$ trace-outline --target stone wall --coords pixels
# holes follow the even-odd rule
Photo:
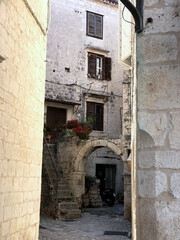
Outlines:
[[[179,185],[180,179],[180,166],[179,162],[180,156],[180,97],[179,93],[180,87],[179,81],[180,39],[180,29],[179,0],[150,1],[146,0],[144,3],[144,31],[137,35],[137,100],[137,109],[136,106],[136,94],[134,100],[134,107],[137,112],[137,120],[138,134],[136,137],[136,125],[133,131],[133,145],[134,151],[133,170],[133,189],[135,204],[133,219],[134,239],[143,240],[170,240],[179,239],[180,233],[180,189]],[[136,81],[134,86],[136,89]]]
[[[79,118],[81,120],[85,120],[86,116],[86,107],[87,95],[93,95],[94,100],[88,98],[88,101],[98,102],[101,101],[104,105],[104,132],[93,133],[97,136],[98,135],[114,137],[118,137],[122,134],[120,112],[120,108],[122,105],[122,89],[123,67],[118,65],[118,5],[108,2],[110,1],[90,0],[68,1],[64,0],[60,1],[56,0],[52,0],[52,12],[50,28],[48,34],[47,57],[46,86],[46,98],[61,101],[76,102],[81,104],[76,111],[77,115],[75,118]],[[88,51],[93,52],[113,58],[112,59],[112,69],[111,73],[112,77],[111,81],[94,79],[87,77],[88,61]],[[86,11],[98,13],[103,15],[103,39],[99,39],[92,37],[86,35]]]
[[[42,146],[43,130],[44,81],[45,77],[46,41],[47,11],[47,1],[38,0],[35,5],[30,1],[23,0],[11,1],[1,0],[0,3],[0,97],[0,240],[14,239],[23,240],[37,240],[39,229],[39,218],[41,183]]]
[[[98,207],[102,207],[103,205],[102,200],[100,194],[100,192],[99,183],[95,183],[97,182],[93,183],[89,190],[86,192],[85,193],[82,197],[82,206],[85,207],[94,207],[94,208]]]

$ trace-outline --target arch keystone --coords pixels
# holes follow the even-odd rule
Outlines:
[[[104,147],[106,147],[108,143],[108,141],[106,140],[96,140],[92,141],[92,146],[95,147],[99,146]]]

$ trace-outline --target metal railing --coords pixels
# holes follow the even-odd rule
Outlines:
[[[56,166],[54,159],[50,150],[45,136],[44,137],[44,141],[46,145],[50,158],[55,171],[56,175],[58,179],[59,181],[60,179],[60,175]]]

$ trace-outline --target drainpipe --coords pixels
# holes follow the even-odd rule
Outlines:
[[[131,13],[133,16],[135,23],[135,32],[138,33],[142,32],[143,30],[143,0],[136,0],[136,7],[128,0],[120,0]]]

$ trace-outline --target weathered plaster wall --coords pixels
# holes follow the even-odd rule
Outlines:
[[[102,96],[108,96],[107,100],[104,103],[104,123],[105,129],[103,134],[113,137],[118,137],[121,133],[120,124],[121,126],[120,112],[120,108],[122,105],[122,89],[123,67],[119,67],[118,60],[118,6],[115,4],[109,3],[97,0],[89,0],[85,1],[81,0],[71,1],[64,1],[52,0],[52,11],[51,22],[48,37],[46,84],[46,97],[53,99],[77,102],[81,103],[81,106],[77,112],[81,114],[80,118],[85,120],[85,94],[95,93],[103,98]],[[112,81],[105,81],[89,78],[87,76],[87,52],[90,51],[105,55],[112,58]],[[103,16],[103,40],[88,36],[86,36],[86,11],[90,11],[104,15]],[[69,73],[64,69],[69,68]],[[75,85],[66,86],[69,84],[73,84]]]
[[[32,7],[35,12],[35,17],[30,10],[33,4],[29,3],[29,8],[25,5],[26,1],[21,0],[13,1],[0,0],[0,55],[6,59],[2,63],[0,58],[0,240],[12,239],[23,240],[38,240],[39,224],[39,217],[41,182],[42,145],[43,131],[43,116],[44,94],[45,65],[46,51],[46,37],[44,34],[46,31],[45,27],[47,22],[47,1],[36,1],[36,5]]]
[[[144,31],[137,35],[137,83],[138,135],[137,139],[138,144],[137,157],[137,163],[134,162],[133,168],[138,170],[132,174],[133,178],[137,180],[137,186],[136,191],[137,195],[136,204],[137,211],[136,218],[136,231],[133,239],[144,240],[170,240],[179,239],[180,233],[180,189],[179,185],[180,179],[180,104],[180,78],[179,66],[180,54],[180,30],[179,1],[160,0],[150,1],[146,0],[144,3]]]

